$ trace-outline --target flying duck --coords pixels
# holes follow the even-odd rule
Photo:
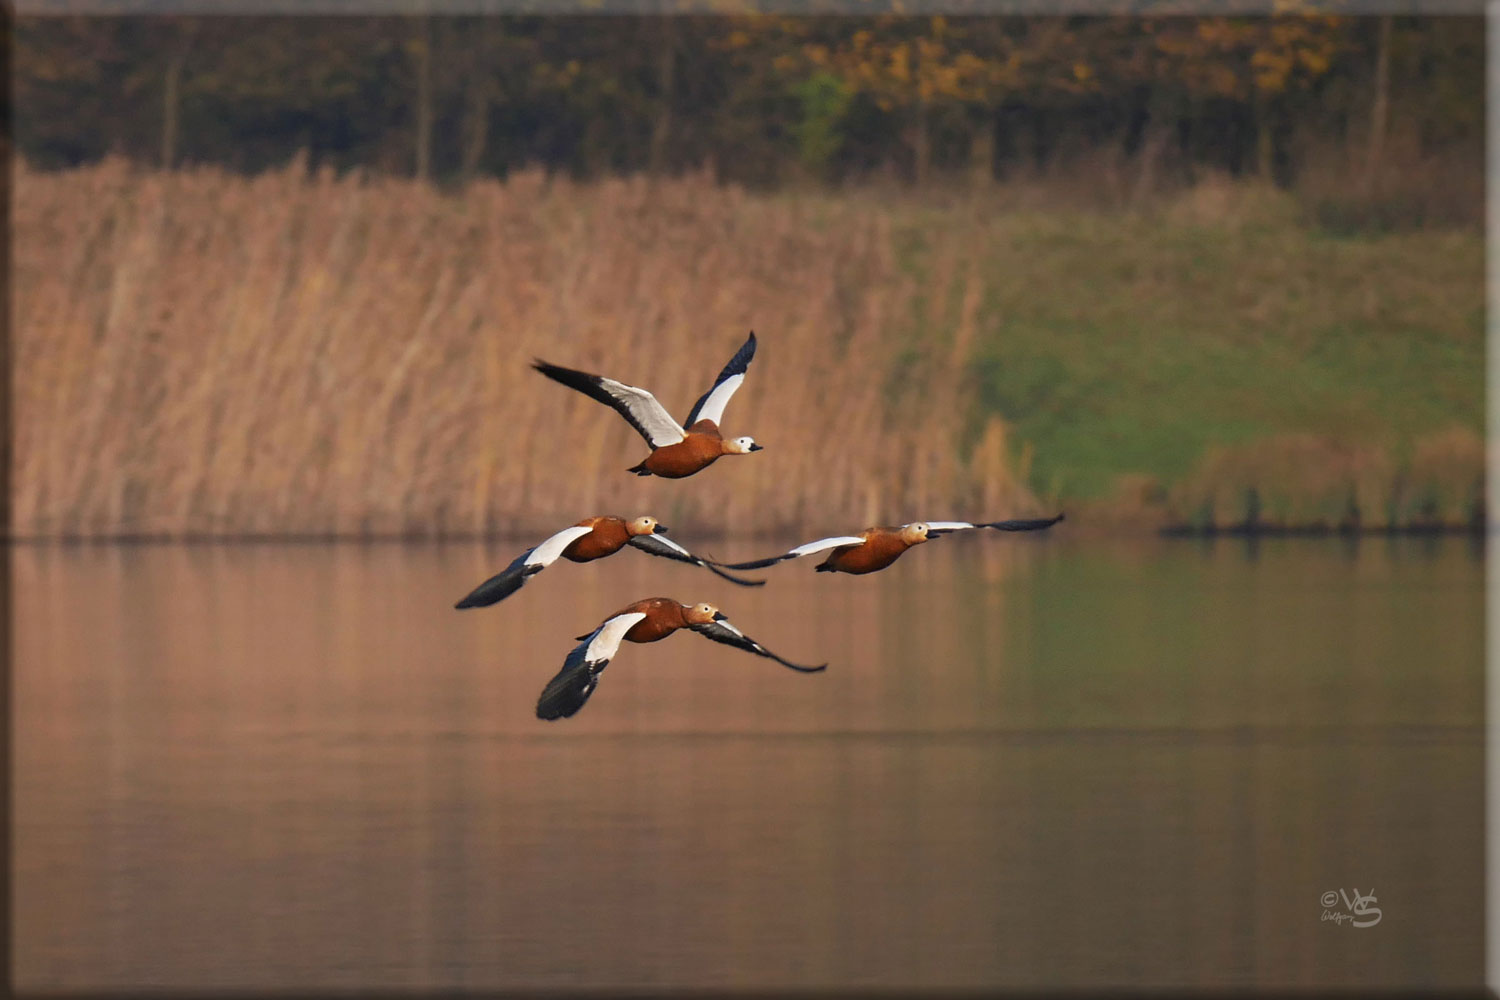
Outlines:
[[[537,705],[537,717],[548,721],[572,716],[582,707],[597,686],[599,675],[616,654],[622,641],[645,643],[659,641],[679,629],[688,628],[710,639],[771,659],[792,670],[807,673],[824,671],[828,665],[802,666],[780,658],[741,632],[713,604],[684,605],[670,598],[659,597],[638,601],[609,617],[591,632],[578,638],[581,642],[567,657],[561,670],[544,688]]]
[[[784,561],[825,552],[830,554],[817,568],[817,572],[840,572],[858,575],[878,571],[890,565],[909,548],[948,533],[984,528],[1006,531],[1031,531],[1045,529],[1062,520],[1064,514],[1052,518],[1011,520],[983,523],[956,521],[915,522],[897,527],[872,527],[857,535],[837,536],[806,543],[774,557],[736,564],[718,564],[727,569],[744,570],[762,568]]]
[[[678,424],[650,392],[605,377],[555,365],[537,359],[532,366],[547,377],[607,405],[619,412],[653,449],[649,457],[627,471],[642,475],[675,479],[688,477],[707,467],[723,455],[747,454],[763,448],[747,435],[725,441],[718,428],[725,406],[743,381],[757,345],[753,330],[744,344],[724,368],[708,392],[696,402],[683,426]]]
[[[552,564],[560,557],[580,564],[610,555],[629,545],[654,555],[703,567],[730,581],[743,586],[762,586],[765,581],[748,580],[725,573],[708,561],[695,556],[681,546],[661,536],[668,529],[651,517],[644,516],[628,521],[616,516],[606,515],[586,518],[525,551],[501,572],[482,583],[454,606],[459,609],[493,605],[519,590],[527,580]]]

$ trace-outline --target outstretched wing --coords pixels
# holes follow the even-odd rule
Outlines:
[[[744,380],[748,367],[754,356],[756,348],[756,339],[753,330],[747,340],[720,373],[709,391],[696,402],[683,426],[690,427],[698,421],[704,419],[710,420],[717,424],[721,422],[725,406]]]
[[[1063,520],[1065,515],[1061,513],[1054,518],[1018,519],[994,522],[976,523],[953,521],[928,521],[929,536],[937,536],[957,531],[985,528],[1007,531],[1031,531],[1045,529]]]
[[[831,550],[858,546],[866,541],[862,536],[836,536],[803,544],[779,555],[754,561],[734,564],[721,564],[725,569],[746,570],[764,568],[780,562]]]
[[[734,576],[724,572],[711,562],[693,555],[687,550],[671,540],[656,534],[638,535],[631,538],[629,544],[653,555],[691,564],[705,568],[725,579],[742,586],[764,586],[765,580],[750,580]]]
[[[597,686],[598,676],[617,652],[624,635],[633,625],[647,617],[644,613],[630,612],[608,619],[589,635],[568,655],[562,668],[546,686],[539,698],[536,711],[537,717],[548,721],[573,716],[584,704]]]
[[[796,664],[781,658],[744,634],[721,616],[712,622],[688,626],[694,631],[714,641],[726,644],[771,659],[792,670],[808,673],[825,671],[827,667],[827,663],[816,666],[805,666]]]
[[[535,369],[551,379],[576,390],[616,410],[642,435],[654,449],[680,443],[687,436],[650,392],[605,377],[547,363],[538,359],[532,364]]]
[[[487,606],[497,603],[520,589],[529,578],[552,564],[569,544],[594,530],[589,526],[570,526],[520,555],[501,572],[485,581],[454,605],[459,609]]]

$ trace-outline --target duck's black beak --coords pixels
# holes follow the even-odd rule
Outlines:
[[[750,453],[755,451],[764,450],[763,446],[757,443],[753,443],[749,448]]]
[[[721,612],[715,612],[713,616],[713,621],[727,621],[727,616]]]
[[[653,534],[666,534],[669,530],[665,525],[657,524],[653,530]]]

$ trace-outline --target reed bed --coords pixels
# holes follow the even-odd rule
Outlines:
[[[1208,530],[1228,528],[1269,531],[1296,530],[1393,531],[1477,528],[1485,523],[1485,446],[1477,432],[1457,425],[1417,437],[1403,453],[1390,446],[1345,441],[1333,436],[1301,433],[1277,435],[1237,445],[1213,448],[1204,455],[1194,472],[1169,493],[1166,526],[1175,530]]]
[[[697,176],[656,183],[629,178],[580,185],[533,171],[447,193],[409,180],[310,173],[300,164],[248,179],[208,168],[156,173],[112,161],[66,173],[15,171],[13,536],[411,536],[538,533],[598,511],[648,512],[701,533],[742,535],[833,528],[921,516],[1001,516],[1036,511],[1002,421],[992,417],[975,432],[965,386],[984,276],[963,264],[962,234],[934,233],[922,290],[898,261],[887,216],[868,203],[759,198]],[[635,479],[623,471],[646,454],[644,444],[616,415],[529,370],[534,355],[648,386],[680,417],[752,327],[763,340],[752,376],[728,410],[727,433],[753,433],[768,449],[751,459],[727,458],[686,483]],[[948,331],[912,355],[914,323]]]

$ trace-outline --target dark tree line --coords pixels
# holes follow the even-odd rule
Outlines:
[[[670,17],[20,18],[16,23],[15,130],[20,153],[38,168],[66,167],[114,154],[156,164],[214,163],[249,172],[280,164],[301,151],[315,164],[455,180],[538,164],[580,176],[711,169],[724,178],[764,187],[794,181],[840,181],[880,173],[918,184],[961,175],[979,182],[1017,172],[1040,172],[1102,151],[1127,159],[1143,188],[1197,166],[1291,183],[1313,152],[1343,151],[1373,185],[1396,138],[1422,155],[1455,148],[1478,156],[1483,126],[1484,28],[1479,18],[1305,17],[815,17],[682,15]]]

